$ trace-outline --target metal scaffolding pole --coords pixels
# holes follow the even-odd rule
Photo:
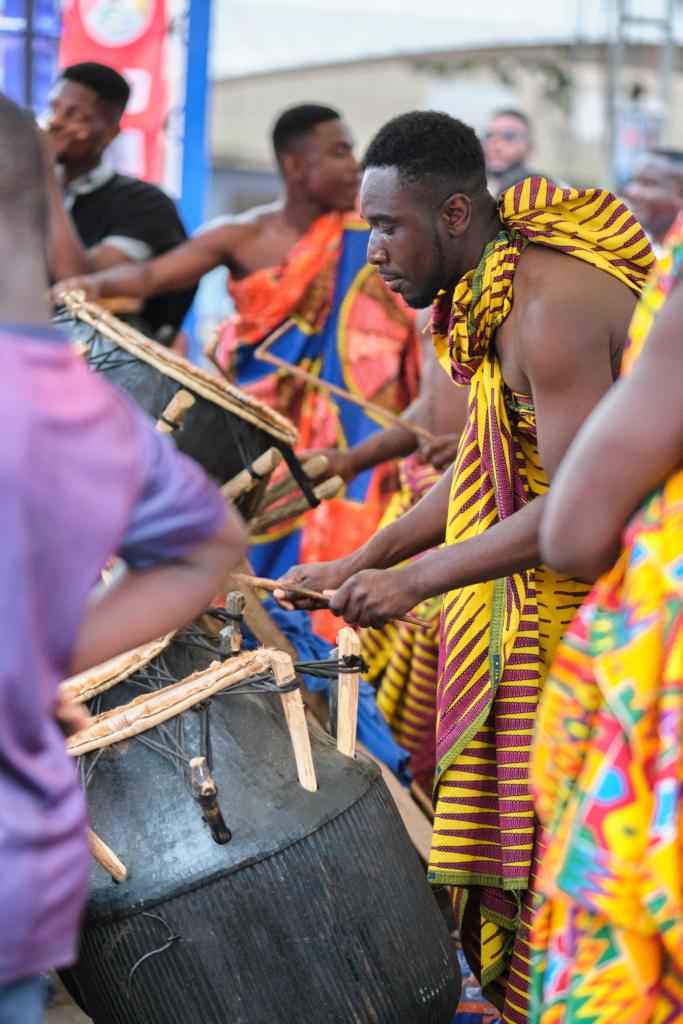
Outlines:
[[[632,101],[624,96],[624,71],[628,63],[628,51],[630,46],[639,45],[650,36],[656,37],[659,49],[658,102],[659,110],[657,140],[660,145],[665,139],[671,98],[672,82],[675,66],[675,45],[673,33],[674,0],[659,0],[660,10],[656,15],[639,13],[635,8],[634,0],[607,0],[613,19],[613,27],[608,74],[607,103],[608,130],[607,134],[611,187],[617,186],[616,157],[619,115],[632,108]],[[640,29],[641,38],[633,39]],[[647,6],[652,9],[651,1]]]
[[[33,106],[34,102],[33,91],[33,70],[34,8],[33,0],[26,0],[25,5],[25,15],[26,23],[24,39],[24,107],[28,112],[33,113]]]

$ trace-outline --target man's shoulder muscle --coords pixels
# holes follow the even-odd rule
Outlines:
[[[277,226],[282,219],[282,211],[279,202],[254,208],[239,214],[231,214],[219,216],[204,224],[197,232],[197,237],[209,236],[217,238],[234,239],[254,239]]]
[[[514,303],[517,325],[523,336],[531,340],[535,337],[570,330],[574,334],[583,332],[594,338],[620,339],[626,332],[637,300],[630,288],[611,274],[579,258],[538,245],[529,245],[520,259],[514,282]]]
[[[501,362],[510,366],[511,359],[529,380],[539,372],[544,376],[563,373],[570,364],[605,352],[617,366],[636,300],[629,288],[612,275],[576,257],[538,245],[529,245],[521,256],[514,281],[513,309],[508,330],[501,332]]]
[[[514,297],[517,302],[526,301],[533,297],[544,307],[555,308],[561,300],[568,305],[577,305],[607,319],[622,311],[632,310],[637,300],[629,287],[612,274],[578,257],[538,244],[530,244],[520,258],[514,281]]]
[[[258,243],[278,228],[282,215],[280,204],[276,203],[251,209],[241,214],[219,216],[208,222],[199,229],[195,236],[199,241],[221,252],[225,260],[229,263],[231,258],[239,260],[240,251],[242,247]]]

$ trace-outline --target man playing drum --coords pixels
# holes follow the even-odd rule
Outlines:
[[[618,370],[631,315],[653,256],[639,223],[615,197],[599,190],[560,190],[542,178],[529,179],[504,193],[497,204],[487,191],[484,155],[473,129],[445,114],[420,110],[389,121],[368,148],[360,208],[372,231],[368,254],[391,289],[417,308],[436,300],[431,321],[437,349],[457,384],[469,385],[469,416],[453,468],[411,510],[381,531],[353,555],[338,561],[292,568],[288,576],[317,591],[332,592],[331,608],[348,621],[376,627],[443,593],[437,703],[436,814],[429,879],[454,887],[464,951],[484,990],[509,1024],[520,1024],[528,1014],[529,927],[538,841],[528,780],[531,734],[538,697],[557,643],[587,591],[585,584],[540,565],[538,533],[548,485],[578,427],[609,387]],[[436,545],[444,545],[405,566],[398,564]]]

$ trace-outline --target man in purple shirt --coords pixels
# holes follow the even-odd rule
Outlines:
[[[35,129],[16,106],[0,95],[0,408],[4,430],[0,451],[0,1024],[38,1024],[43,1014],[40,971],[69,964],[75,958],[78,922],[85,896],[89,859],[84,831],[85,807],[73,760],[66,755],[62,731],[81,727],[83,712],[56,706],[59,680],[169,631],[192,618],[213,597],[223,579],[245,555],[245,532],[198,465],[178,453],[125,398],[88,370],[50,324],[45,257],[46,201],[42,155]],[[130,570],[94,604],[88,596],[109,556],[119,552]]]

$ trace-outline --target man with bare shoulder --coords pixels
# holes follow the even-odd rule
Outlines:
[[[353,154],[352,138],[336,110],[312,103],[287,110],[276,120],[271,138],[284,186],[284,200],[236,216],[220,218],[207,224],[191,239],[150,262],[125,264],[57,284],[55,292],[81,287],[91,299],[131,295],[143,299],[196,285],[202,276],[220,264],[226,266],[237,313],[221,328],[213,358],[243,387],[289,417],[300,430],[300,450],[334,449],[330,456],[353,450],[379,431],[382,422],[355,405],[344,402],[258,359],[256,349],[274,330],[283,331],[272,351],[278,356],[397,415],[407,408],[417,396],[420,366],[419,346],[412,313],[399,296],[392,295],[367,259],[368,227],[355,212],[360,168]],[[292,563],[348,554],[373,534],[395,486],[395,468],[386,461],[406,454],[418,447],[414,433],[399,428],[379,453],[385,461],[379,467],[362,448],[363,465],[344,459],[345,492],[272,532],[256,539],[250,560],[258,574],[278,578]],[[331,639],[336,637],[336,626],[330,615]]]
[[[434,302],[432,325],[437,350],[457,385],[469,387],[469,413],[453,468],[411,510],[381,531],[354,554],[332,563],[295,567],[287,574],[313,589],[333,592],[331,607],[348,622],[377,627],[442,593],[437,713],[436,816],[429,879],[454,887],[463,949],[487,996],[511,1024],[528,1017],[528,935],[538,843],[528,779],[532,728],[537,701],[556,645],[587,591],[585,584],[540,564],[539,525],[550,482],[573,436],[617,375],[629,322],[653,255],[638,222],[614,196],[599,190],[560,190],[542,178],[527,179],[494,200],[487,191],[484,154],[473,130],[445,114],[420,110],[403,115],[384,125],[367,150],[360,209],[371,228],[368,256],[390,288],[417,309]],[[444,545],[409,564],[398,564],[437,545]]]
[[[359,165],[353,154],[351,139],[337,112],[329,108],[311,105],[286,111],[278,120],[273,131],[273,141],[285,187],[284,200],[250,210],[240,215],[219,217],[204,225],[193,238],[155,259],[135,264],[124,264],[60,282],[62,288],[75,286],[85,289],[89,299],[95,299],[125,295],[147,300],[154,295],[195,286],[203,275],[220,265],[226,266],[231,273],[231,287],[240,299],[238,284],[260,271],[283,267],[292,251],[320,219],[353,210],[357,197]],[[303,287],[311,282],[313,274],[309,273]]]

